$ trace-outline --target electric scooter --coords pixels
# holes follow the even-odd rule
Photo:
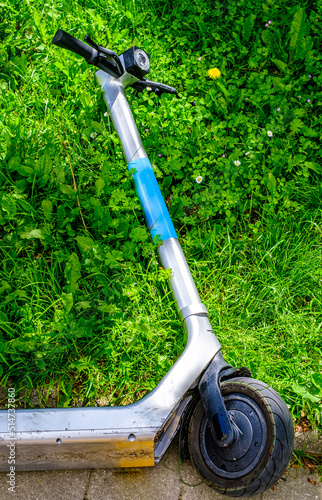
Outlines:
[[[180,317],[188,339],[184,352],[154,390],[137,402],[123,407],[61,408],[16,411],[15,434],[8,430],[8,410],[0,411],[0,470],[8,471],[8,446],[14,441],[16,449],[15,470],[141,467],[157,465],[178,431],[180,454],[182,459],[191,459],[206,482],[216,490],[229,496],[249,496],[263,492],[277,481],[285,471],[292,453],[294,441],[293,425],[289,410],[279,395],[265,383],[252,379],[248,367],[235,368],[225,362],[221,352],[221,346],[211,327],[206,307],[201,301],[151,165],[142,143],[125,94],[125,89],[130,86],[139,91],[176,94],[175,89],[164,84],[151,81],[146,78],[150,68],[150,57],[144,50],[134,46],[118,56],[115,52],[95,43],[88,35],[83,42],[58,29],[52,43],[82,56],[88,63],[97,67],[96,77],[106,102],[108,110],[123,147],[125,158],[144,212],[147,226],[154,241],[158,240],[157,250],[163,268],[171,271],[170,285]]]

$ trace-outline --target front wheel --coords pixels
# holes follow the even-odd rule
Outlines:
[[[201,400],[197,405],[190,421],[188,439],[190,454],[197,469],[211,487],[223,494],[234,497],[249,496],[261,493],[275,483],[283,474],[289,462],[293,450],[294,440],[293,424],[289,411],[281,397],[270,387],[262,382],[249,378],[241,377],[228,380],[221,384],[221,390],[229,416],[235,431],[236,438],[234,442],[226,447],[220,447],[214,442]]]

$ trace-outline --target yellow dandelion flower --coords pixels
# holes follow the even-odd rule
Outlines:
[[[208,76],[214,79],[219,78],[221,74],[219,69],[217,68],[213,68],[208,70]]]

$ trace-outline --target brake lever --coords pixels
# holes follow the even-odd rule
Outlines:
[[[142,79],[130,85],[137,91],[135,92],[139,93],[146,89],[149,93],[154,92],[157,96],[161,96],[163,93],[167,93],[175,95],[178,97],[178,94],[175,88],[172,87],[164,84],[152,81],[146,79]]]
[[[124,69],[120,60],[118,56],[115,52],[100,45],[93,41],[88,34],[86,34],[84,39],[87,44],[91,46],[98,51],[98,57],[106,60],[113,65],[116,69],[118,74],[113,76],[117,77],[121,76],[124,72]],[[108,63],[106,67],[109,67]],[[109,69],[114,69],[110,67]]]
[[[98,51],[110,56],[110,57],[114,57],[118,55],[113,51],[102,46],[93,41],[88,34],[86,34],[84,39],[86,43],[93,47],[94,48]]]

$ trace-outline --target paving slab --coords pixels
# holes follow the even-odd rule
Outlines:
[[[90,470],[83,470],[62,470],[40,471],[16,472],[15,485],[15,492],[9,491],[8,488],[9,484],[7,483],[8,477],[5,473],[0,473],[0,500],[84,500],[84,494],[89,485]]]
[[[16,472],[16,493],[8,492],[7,473],[0,473],[0,500],[150,500],[222,500],[227,497],[221,495],[204,483],[190,461],[180,462],[177,438],[159,464],[155,467],[147,468],[110,470],[106,469],[80,470]],[[271,488],[262,494],[252,497],[253,500],[322,500],[322,484],[319,480],[317,474],[307,474],[305,470],[289,467],[283,477]]]
[[[320,457],[322,457],[322,433],[315,430],[309,430],[305,432],[295,432],[295,449],[304,451],[309,454]]]
[[[317,474],[307,474],[303,468],[298,469],[294,468],[290,468],[284,476],[270,489],[263,493],[263,500],[322,500],[322,483],[320,482]]]

